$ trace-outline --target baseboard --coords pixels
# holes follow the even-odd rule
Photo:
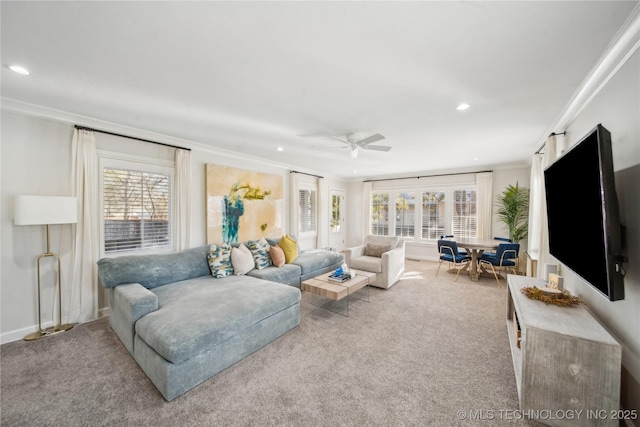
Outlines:
[[[16,341],[22,340],[26,336],[39,330],[37,325],[33,325],[33,326],[12,331],[6,332],[0,335],[0,344],[3,344]],[[53,321],[50,321],[43,324],[42,326],[44,329],[49,328],[53,326]]]
[[[26,336],[39,330],[37,325],[33,325],[33,326],[7,332],[0,334],[0,345],[16,341],[22,340]],[[98,310],[98,319],[105,317],[109,315],[110,311],[109,306]],[[48,321],[50,322],[43,323],[42,327],[45,329],[49,328],[53,326],[53,321]]]

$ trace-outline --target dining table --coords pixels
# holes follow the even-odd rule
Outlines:
[[[469,271],[471,280],[478,281],[481,273],[489,273],[480,264],[480,269],[478,262],[480,258],[485,251],[495,251],[500,243],[505,243],[498,240],[489,239],[467,238],[456,238],[455,240],[457,243],[458,247],[464,248],[471,258],[471,262],[466,265],[461,271]]]

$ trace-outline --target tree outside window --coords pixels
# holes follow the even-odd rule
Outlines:
[[[371,234],[378,235],[389,235],[388,223],[389,221],[389,193],[372,193],[372,200]]]
[[[395,235],[403,237],[414,237],[415,231],[414,223],[415,221],[415,193],[411,192],[411,193],[395,193],[396,203],[396,218]]]

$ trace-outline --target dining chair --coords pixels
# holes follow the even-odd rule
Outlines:
[[[454,235],[452,234],[448,235],[442,235],[441,234],[440,239],[454,239]],[[464,250],[459,250],[459,254],[462,255],[467,255],[467,252]]]
[[[471,259],[466,253],[463,255],[459,252],[457,244],[455,241],[443,239],[437,241],[439,256],[439,264],[436,273],[436,278],[443,261],[447,261],[449,264],[449,269],[454,268],[458,270],[457,272],[455,282],[457,280],[461,270],[463,268],[468,264]]]
[[[516,274],[518,263],[518,259],[520,244],[518,243],[502,243],[499,244],[495,254],[491,253],[483,253],[479,261],[481,266],[490,266],[496,280],[500,284],[496,268],[499,272],[503,269],[511,269],[512,273]]]

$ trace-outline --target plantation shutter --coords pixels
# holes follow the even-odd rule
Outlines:
[[[171,220],[170,216],[171,196],[171,176],[166,174],[119,169],[105,168],[103,178],[104,252],[109,253],[171,247]]]
[[[310,232],[316,232],[317,228],[317,195],[316,190],[304,189],[299,189],[299,217],[300,231],[301,233]]]
[[[462,238],[477,238],[477,207],[476,190],[456,190],[454,193],[454,198],[451,230],[454,236]]]

